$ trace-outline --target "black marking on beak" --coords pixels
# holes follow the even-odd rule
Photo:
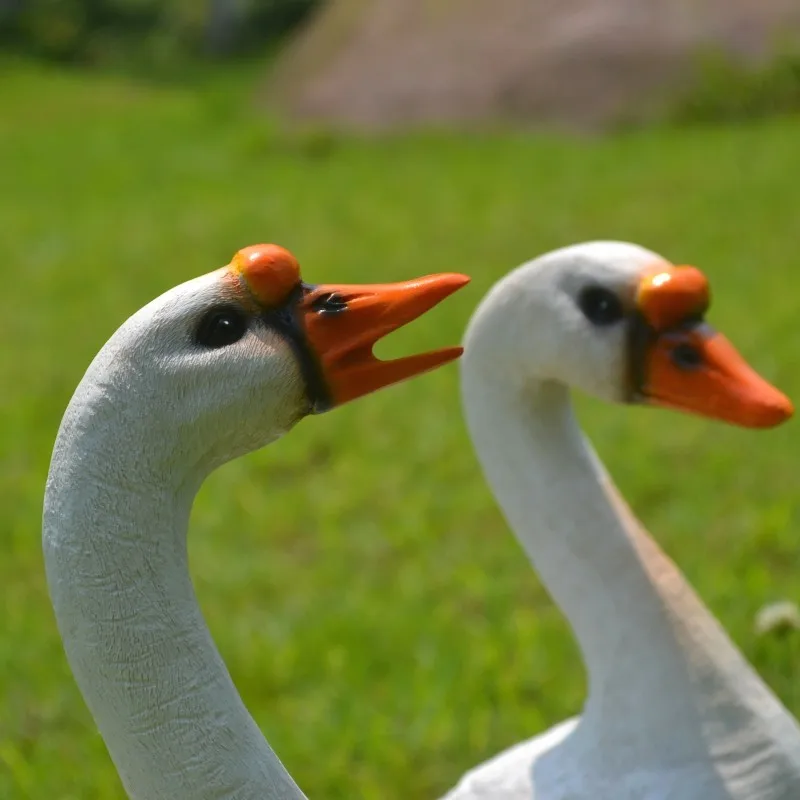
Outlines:
[[[309,413],[322,413],[331,409],[333,404],[320,364],[307,340],[300,310],[300,304],[304,296],[315,287],[301,283],[290,295],[281,307],[264,312],[261,317],[264,324],[285,338],[291,346],[300,367],[309,404]]]
[[[692,315],[669,329],[658,331],[650,325],[642,313],[634,310],[628,324],[628,393],[627,402],[632,403],[644,403],[648,398],[645,388],[647,376],[647,356],[649,351],[659,339],[691,330],[704,330],[708,335],[713,332],[702,316]],[[674,364],[681,369],[688,371],[695,369],[702,364],[702,356],[690,345],[678,342],[672,354]]]

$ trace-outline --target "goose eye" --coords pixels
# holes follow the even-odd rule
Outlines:
[[[621,302],[617,295],[611,291],[602,287],[590,287],[583,290],[578,299],[578,305],[582,313],[592,324],[600,326],[608,326],[621,320],[624,315],[624,310]]]
[[[230,345],[240,340],[244,335],[248,326],[248,321],[244,313],[235,308],[218,308],[212,310],[205,315],[200,322],[195,337],[197,343],[202,346],[215,349]]]

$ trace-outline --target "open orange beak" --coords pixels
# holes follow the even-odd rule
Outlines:
[[[372,350],[378,340],[420,316],[451,294],[468,283],[469,277],[460,274],[447,273],[427,276],[400,283],[365,285],[319,285],[307,288],[299,307],[308,344],[319,363],[321,376],[332,405],[339,405],[442,365],[459,357],[463,351],[462,347],[454,346],[390,361],[381,361],[374,356]]]
[[[754,371],[726,338],[704,322],[703,316],[709,304],[709,292],[706,277],[694,267],[665,267],[647,275],[640,285],[636,298],[638,313],[631,330],[631,372],[634,396],[643,401],[709,417],[744,427],[763,428],[776,426],[793,416],[793,406],[788,398]]]

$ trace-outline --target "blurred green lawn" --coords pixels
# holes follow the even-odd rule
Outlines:
[[[799,229],[800,119],[736,129],[635,134],[599,143],[507,134],[414,136],[372,142],[278,135],[245,104],[246,89],[220,79],[195,90],[146,87],[111,78],[70,75],[4,61],[0,66],[0,262],[2,266],[0,383],[0,797],[58,800],[122,797],[117,778],[67,669],[46,594],[40,551],[40,507],[49,454],[62,411],[89,360],[120,322],[150,298],[178,282],[221,265],[241,246],[272,239],[296,251],[310,281],[393,280],[445,269],[470,273],[473,284],[380,349],[386,355],[456,341],[481,294],[509,268],[551,247],[595,237],[631,239],[706,269],[716,293],[711,318],[762,372],[800,400]],[[579,710],[585,678],[571,637],[499,515],[477,468],[460,416],[455,366],[304,422],[281,443],[218,471],[200,492],[190,536],[194,578],[208,621],[243,697],[288,769],[311,798],[434,798],[480,759]],[[582,398],[579,412],[594,443],[633,506],[783,700],[800,712],[798,639],[756,639],[751,620],[762,603],[786,597],[798,599],[797,423],[766,433],[747,432],[662,411],[608,407]]]

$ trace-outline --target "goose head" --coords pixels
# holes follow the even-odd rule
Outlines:
[[[459,274],[431,275],[400,283],[368,285],[311,285],[303,282],[296,257],[277,245],[257,245],[238,251],[228,265],[169,290],[133,315],[112,337],[92,363],[73,400],[84,412],[64,418],[68,427],[78,415],[87,435],[103,437],[104,446],[142,451],[134,457],[143,462],[148,474],[169,475],[172,481],[198,466],[203,474],[219,464],[260,447],[280,436],[306,415],[322,412],[450,361],[460,356],[461,348],[452,347],[383,362],[371,354],[375,341],[419,316],[469,281]]]
[[[770,427],[787,420],[794,411],[788,398],[751,369],[731,343],[705,321],[711,295],[705,275],[693,266],[677,266],[652,251],[633,244],[609,241],[584,243],[556,250],[525,264],[501,279],[489,292],[472,319],[465,340],[465,369],[479,361],[484,380],[509,382],[523,391],[532,384],[555,383],[570,386],[607,401],[656,405],[716,419],[744,427]]]

